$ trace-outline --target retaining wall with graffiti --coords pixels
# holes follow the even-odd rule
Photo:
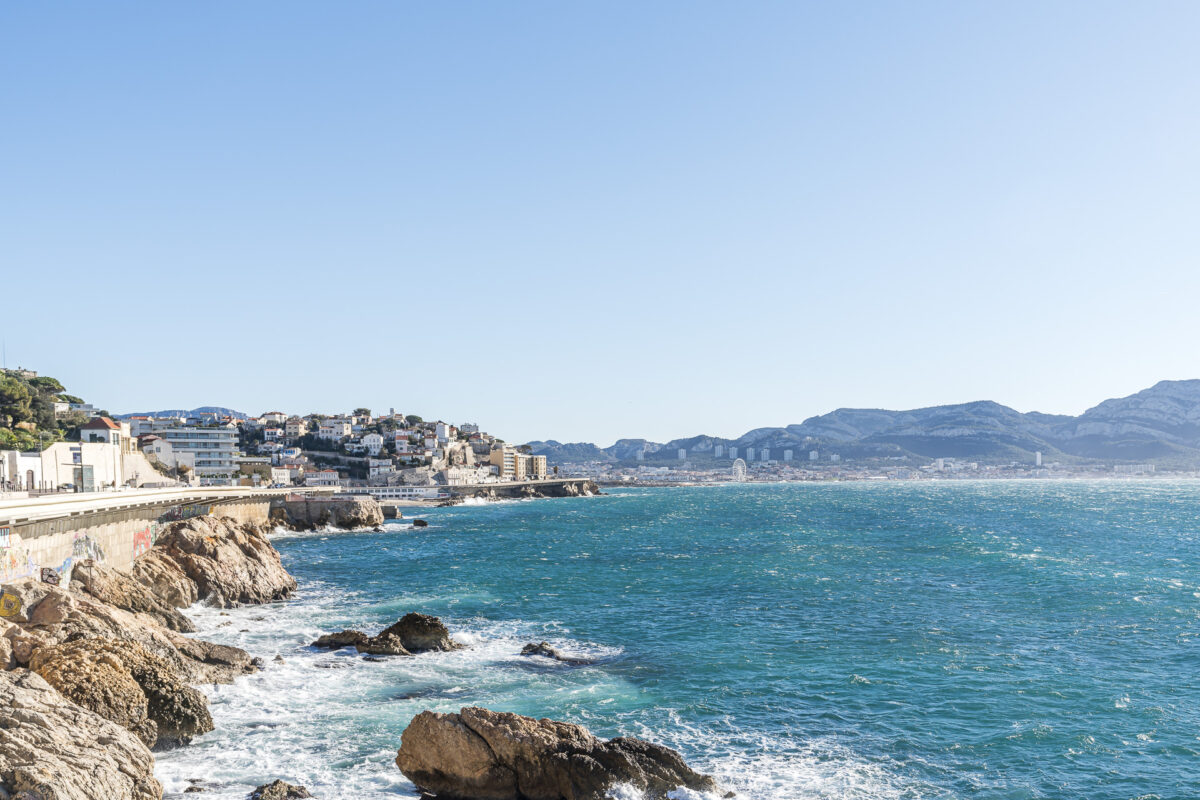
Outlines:
[[[0,584],[34,577],[49,583],[68,585],[73,565],[89,558],[120,569],[128,569],[136,559],[148,552],[169,522],[200,516],[229,516],[240,522],[266,522],[269,516],[269,499],[242,499],[225,503],[160,507],[104,512],[37,522],[21,525],[0,526]]]

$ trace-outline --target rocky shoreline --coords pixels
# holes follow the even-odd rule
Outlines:
[[[185,636],[196,629],[182,610],[196,603],[222,608],[287,600],[297,587],[266,534],[274,527],[226,518],[198,517],[170,524],[150,550],[125,573],[90,560],[78,564],[65,588],[27,579],[0,586],[6,597],[0,624],[0,702],[9,711],[0,718],[0,797],[4,800],[161,800],[164,790],[154,774],[154,751],[183,746],[215,728],[206,697],[196,686],[231,682],[264,666],[245,650]],[[655,798],[678,786],[707,791],[716,788],[711,779],[689,770],[676,752],[638,740],[598,740],[578,726],[465,707],[459,715],[420,713],[402,735],[396,766],[426,794],[458,798],[560,798],[601,800],[615,784],[636,786]],[[311,644],[317,648],[353,647],[371,660],[461,649],[438,618],[412,612],[373,636],[353,629],[323,636]],[[370,508],[341,508],[337,517],[304,507],[272,520],[300,530],[333,522],[348,527],[375,521]],[[251,793],[262,800],[310,796],[305,789],[276,781]],[[528,646],[523,653],[580,665],[542,643]],[[450,742],[467,750],[445,750]]]

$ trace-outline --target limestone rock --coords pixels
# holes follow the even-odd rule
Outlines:
[[[133,579],[139,582],[165,603],[176,608],[187,608],[198,601],[198,587],[175,561],[170,558],[162,549],[155,547],[134,562],[131,572]]]
[[[378,636],[394,635],[400,640],[406,650],[413,653],[432,651],[450,651],[460,649],[464,646],[452,640],[446,627],[439,618],[419,613],[409,613],[392,625],[382,631]]]
[[[375,636],[369,637],[360,631],[349,629],[340,632],[323,635],[313,642],[311,646],[323,648],[337,648],[353,646],[361,653],[381,655],[405,655],[433,651],[449,651],[459,649],[464,646],[452,640],[446,627],[438,618],[416,613],[410,613]]]
[[[305,787],[289,784],[281,780],[276,780],[271,783],[259,786],[248,796],[249,800],[299,800],[313,797]]]
[[[363,632],[351,629],[347,629],[340,632],[322,635],[316,640],[312,642],[310,646],[320,648],[340,648],[348,646],[354,646],[365,642],[370,638]]]
[[[100,565],[90,559],[77,564],[72,571],[71,588],[85,592],[102,601],[130,612],[147,614],[165,627],[182,632],[194,632],[194,625],[172,604],[165,602],[153,591],[131,577],[114,569]]]
[[[345,529],[372,528],[382,525],[384,521],[383,509],[374,498],[365,496],[347,496],[334,499],[324,498],[307,498],[283,501],[281,506],[288,526],[296,530],[308,530],[330,526]]]
[[[181,681],[178,669],[168,661],[135,642],[89,638],[37,649],[30,662],[30,667],[70,700],[131,731],[150,747],[185,743],[195,736],[213,730],[213,724],[204,695]]]
[[[566,656],[546,642],[543,641],[535,644],[531,643],[524,646],[519,653],[524,656],[540,656],[552,659],[566,664],[578,666],[594,663],[587,659],[577,658]]]
[[[395,764],[422,792],[459,800],[603,800],[616,784],[632,785],[651,798],[665,798],[667,793],[682,787],[695,791],[716,791],[714,779],[691,770],[676,751],[634,738],[598,739],[578,725],[474,708],[463,708],[458,715],[426,711],[416,716],[403,734]]]
[[[162,787],[153,776],[153,760],[149,750],[129,731],[67,700],[38,675],[24,670],[0,673],[0,706],[5,712],[0,718],[0,786],[12,797],[30,796],[50,800],[161,800]]]
[[[197,585],[197,598],[219,608],[270,602],[288,597],[296,589],[296,581],[283,569],[278,552],[270,543],[264,531],[255,526],[240,524],[231,518],[198,517],[171,524],[154,547],[170,558]]]
[[[404,647],[402,640],[398,637],[389,633],[382,633],[363,642],[356,644],[356,650],[360,653],[375,655],[413,655],[410,651]]]

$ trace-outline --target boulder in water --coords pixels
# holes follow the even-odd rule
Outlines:
[[[718,789],[712,777],[691,770],[676,751],[638,739],[622,737],[604,741],[577,725],[478,708],[463,708],[457,715],[425,711],[415,717],[403,734],[395,764],[424,793],[458,800],[604,800],[615,785],[630,785],[656,800],[679,788],[710,792]]]
[[[376,655],[410,655],[416,653],[435,651],[450,651],[459,649],[464,646],[452,640],[446,627],[438,618],[418,613],[410,613],[376,635],[369,637],[361,631],[350,629],[323,635],[313,642],[311,646],[323,648],[338,648],[353,646],[361,653]]]
[[[248,800],[300,800],[304,798],[313,798],[306,788],[307,787],[289,784],[281,780],[276,780],[270,783],[259,786],[248,796]]]
[[[366,642],[369,638],[366,634],[360,631],[351,629],[346,629],[342,631],[323,635],[311,643],[311,647],[336,649],[349,646],[354,646]]]
[[[544,641],[535,644],[531,643],[524,646],[519,653],[524,656],[540,656],[552,659],[567,664],[577,666],[588,665],[593,663],[591,660],[566,656],[546,642]]]

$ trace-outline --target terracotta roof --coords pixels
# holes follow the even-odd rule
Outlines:
[[[82,429],[96,429],[119,430],[120,426],[115,423],[108,417],[95,417],[87,423],[82,426]]]

